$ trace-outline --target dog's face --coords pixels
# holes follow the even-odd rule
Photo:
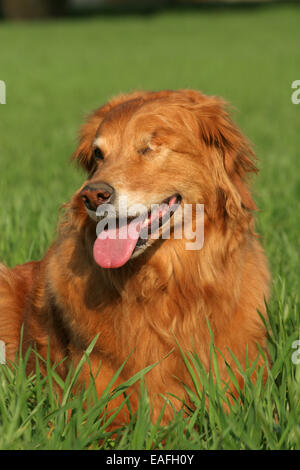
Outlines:
[[[115,99],[94,113],[82,129],[80,143],[74,156],[88,172],[88,177],[76,195],[77,199],[84,208],[87,217],[98,223],[98,237],[94,246],[94,259],[100,266],[116,268],[142,253],[162,235],[166,226],[172,232],[174,225],[174,214],[186,204],[204,204],[206,215],[213,220],[220,217],[237,218],[255,207],[244,182],[244,173],[255,169],[249,157],[251,150],[243,137],[232,123],[219,100],[186,90],[177,92],[137,93]]]

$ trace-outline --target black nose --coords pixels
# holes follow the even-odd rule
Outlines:
[[[99,205],[112,202],[115,191],[113,187],[108,184],[104,182],[97,182],[93,183],[89,183],[81,190],[80,194],[83,200],[86,207],[91,210],[96,210]]]

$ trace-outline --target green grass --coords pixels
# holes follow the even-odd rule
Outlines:
[[[260,379],[255,387],[248,379],[249,371],[245,372],[246,385],[242,404],[235,402],[229,416],[223,413],[221,403],[222,391],[213,386],[210,376],[206,376],[196,358],[190,358],[194,363],[195,384],[201,379],[205,390],[193,396],[196,409],[185,421],[179,413],[167,428],[150,422],[146,391],[142,388],[140,407],[128,426],[118,432],[116,439],[112,440],[103,421],[97,419],[111,396],[106,396],[93,405],[95,393],[93,385],[76,398],[70,397],[70,385],[77,373],[73,370],[64,384],[49,365],[48,382],[39,373],[26,379],[24,361],[13,371],[4,366],[0,366],[0,449],[78,449],[97,448],[138,449],[162,448],[173,449],[300,449],[300,366],[292,363],[292,343],[300,336],[299,313],[299,244],[300,182],[299,178],[300,106],[291,104],[291,83],[299,78],[300,48],[300,9],[295,5],[245,10],[211,10],[168,12],[153,16],[99,17],[26,24],[0,23],[0,79],[5,80],[7,88],[7,105],[0,105],[0,208],[0,260],[10,266],[30,260],[41,258],[55,235],[58,209],[81,184],[82,174],[68,164],[68,158],[74,149],[76,132],[85,114],[115,94],[136,89],[191,88],[222,96],[234,106],[234,116],[245,134],[253,141],[259,160],[260,173],[255,182],[255,197],[260,210],[257,225],[268,256],[273,277],[269,311],[271,331],[269,346],[273,364],[266,387],[262,389]],[[65,398],[64,406],[57,405],[51,382],[57,380]],[[209,395],[212,404],[208,413],[203,406],[205,394]],[[83,400],[91,404],[86,410],[82,408]],[[69,420],[67,410],[70,406],[73,410]]]

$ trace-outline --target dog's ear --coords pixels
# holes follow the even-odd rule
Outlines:
[[[239,216],[247,216],[247,213],[257,209],[248,187],[247,181],[249,173],[257,173],[258,171],[255,165],[255,157],[250,144],[237,127],[232,121],[226,109],[227,105],[224,101],[216,97],[208,97],[200,93],[190,90],[181,90],[192,103],[197,119],[200,132],[200,138],[204,144],[210,151],[213,161],[211,162],[215,175],[217,191],[217,198],[220,210],[230,217],[235,218]]]
[[[95,111],[87,117],[86,121],[80,129],[79,134],[79,143],[74,153],[72,154],[71,159],[76,162],[88,172],[92,170],[94,165],[93,154],[93,142],[100,126],[106,115],[114,108],[127,101],[139,99],[142,99],[145,93],[143,92],[134,92],[130,94],[122,94],[112,99],[107,103]]]
[[[87,117],[85,124],[82,125],[79,132],[79,143],[76,149],[70,158],[81,166],[89,173],[92,169],[94,164],[93,159],[93,154],[92,145],[96,135],[98,129],[106,114],[110,110],[109,104],[106,104],[92,113],[92,114]]]
[[[233,219],[240,217],[242,219],[249,219],[249,214],[257,208],[250,192],[248,185],[249,175],[258,172],[255,162],[255,156],[250,144],[247,140],[233,123],[224,107],[224,103],[219,103],[214,110],[215,114],[213,118],[205,122],[202,129],[204,138],[207,144],[215,149],[216,153],[216,163],[220,169],[217,180],[217,190],[219,197],[219,206],[221,211],[225,209],[226,214]],[[211,133],[209,138],[207,132]]]

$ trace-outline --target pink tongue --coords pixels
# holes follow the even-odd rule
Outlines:
[[[117,268],[123,266],[128,261],[132,254],[138,240],[142,224],[140,220],[136,219],[131,222],[127,225],[125,225],[120,228],[106,230],[100,233],[94,244],[93,253],[96,263],[103,268]]]

